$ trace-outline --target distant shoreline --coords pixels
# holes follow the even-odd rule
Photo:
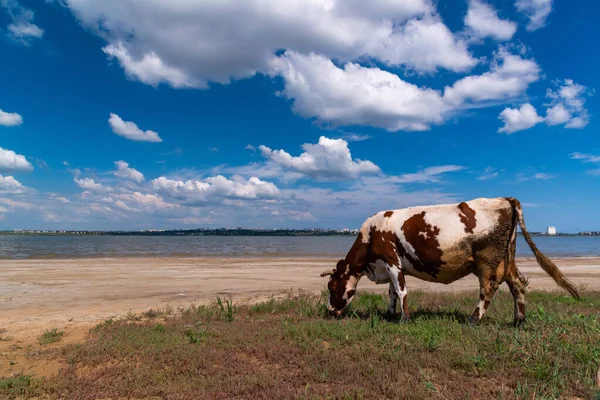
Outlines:
[[[175,230],[154,230],[132,231],[81,231],[59,230],[22,230],[0,231],[0,236],[222,236],[251,237],[255,236],[268,237],[291,237],[314,236],[357,236],[358,230],[309,229],[305,230],[277,229],[246,229],[236,228],[232,229],[222,228],[218,229]],[[600,236],[600,231],[590,231],[592,232],[570,233],[558,233],[554,235],[549,235],[542,232],[529,232],[533,236],[548,236],[569,237],[574,236],[578,237],[587,236],[595,237]],[[520,231],[517,235],[521,236]]]

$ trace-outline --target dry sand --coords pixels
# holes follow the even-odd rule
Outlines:
[[[58,365],[32,363],[25,350],[45,329],[56,328],[67,332],[61,344],[83,340],[90,326],[113,316],[122,316],[129,311],[138,313],[153,308],[169,306],[175,307],[212,302],[217,296],[233,298],[234,302],[252,302],[301,290],[317,294],[326,287],[327,278],[318,277],[321,272],[334,266],[337,259],[313,258],[104,258],[98,259],[22,260],[0,260],[0,339],[8,337],[12,340],[0,340],[0,377],[16,372],[32,372],[45,375],[56,371]],[[566,276],[579,287],[591,290],[600,290],[600,258],[558,258],[554,260]],[[410,296],[410,290],[445,291],[477,290],[478,284],[475,276],[469,276],[449,285],[431,283],[408,277],[407,284]],[[557,290],[556,283],[531,259],[518,259],[519,270],[530,279],[530,288],[534,290]],[[359,285],[359,289],[387,293],[387,285],[376,285],[365,278]]]

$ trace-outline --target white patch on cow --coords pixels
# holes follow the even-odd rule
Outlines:
[[[386,265],[388,275],[389,275],[391,291],[394,290],[396,297],[400,299],[400,304],[403,317],[404,315],[404,309],[403,305],[407,294],[408,293],[406,283],[402,289],[400,286],[398,277],[402,270],[396,267]],[[392,312],[395,305],[397,299],[390,296],[390,304],[389,311]]]
[[[368,279],[376,283],[376,284],[380,284],[389,283],[390,279],[388,271],[387,266],[382,260],[378,260],[375,262],[370,264],[367,270],[367,275]]]
[[[345,291],[343,296],[341,297],[345,300],[348,300],[348,295],[349,291],[354,290],[356,290],[356,288],[358,281],[357,279],[353,279],[351,276],[350,279],[347,281]],[[348,301],[346,304],[346,308],[349,304],[349,303]]]

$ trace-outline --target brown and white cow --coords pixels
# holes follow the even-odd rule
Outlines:
[[[525,320],[524,280],[515,263],[517,224],[540,265],[558,284],[575,298],[579,297],[577,290],[563,275],[556,265],[538,250],[526,228],[520,203],[515,198],[480,198],[458,204],[420,206],[379,212],[366,220],[362,225],[356,240],[344,259],[338,262],[336,268],[320,275],[330,277],[328,284],[329,295],[328,310],[338,316],[348,307],[354,296],[358,282],[364,275],[378,284],[389,283],[390,313],[395,313],[397,301],[399,297],[404,320],[410,318],[407,302],[406,274],[428,281],[449,284],[472,273],[478,277],[480,285],[480,296],[478,305],[470,319],[471,324],[477,324],[485,313],[499,285],[503,282],[507,283],[514,298],[515,325],[520,325]]]

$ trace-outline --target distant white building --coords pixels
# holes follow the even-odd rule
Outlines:
[[[554,226],[548,226],[547,229],[547,234],[550,235],[556,235],[557,231],[556,232],[556,227]]]

